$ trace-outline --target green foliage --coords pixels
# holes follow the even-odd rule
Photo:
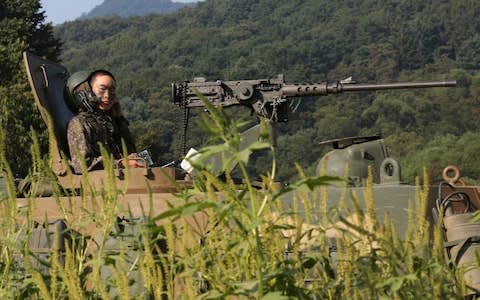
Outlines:
[[[480,149],[476,141],[480,136],[478,132],[467,132],[460,137],[452,135],[440,135],[428,141],[423,140],[413,133],[409,136],[404,134],[404,140],[397,140],[393,142],[401,148],[406,147],[404,149],[405,153],[401,157],[402,172],[406,174],[406,179],[420,173],[423,166],[428,166],[429,173],[433,182],[440,182],[442,179],[441,175],[443,168],[449,165],[456,165],[459,169],[467,182],[474,183],[480,176],[479,169],[477,165],[473,162],[473,158]]]
[[[40,2],[33,0],[23,1],[7,0],[0,3],[0,107],[2,107],[0,115],[0,127],[6,131],[6,156],[14,172],[22,175],[26,175],[31,164],[31,158],[29,152],[31,142],[30,135],[30,127],[43,133],[45,129],[35,106],[33,96],[26,75],[22,57],[22,52],[26,50],[45,56],[53,60],[57,60],[60,53],[60,41],[53,37],[53,27],[49,24],[44,24],[44,13],[41,9]],[[44,134],[42,144],[45,151],[46,143]]]
[[[208,128],[220,144],[201,149],[199,156],[225,155],[221,162],[227,162],[231,156],[238,158],[244,176],[241,184],[230,181],[227,163],[221,164],[227,180],[219,180],[207,165],[196,160],[197,173],[191,189],[182,189],[168,201],[168,206],[156,214],[145,206],[142,217],[135,216],[119,203],[123,194],[113,181],[114,169],[107,169],[108,179],[98,191],[84,186],[89,192],[78,197],[61,196],[59,189],[49,201],[56,201],[66,220],[79,233],[90,227],[90,235],[79,235],[69,231],[51,232],[55,240],[63,233],[69,236],[64,248],[52,241],[51,250],[41,263],[35,256],[39,250],[31,246],[40,227],[31,220],[32,210],[43,200],[30,193],[23,201],[29,204],[19,210],[14,194],[0,202],[0,271],[0,294],[9,297],[53,299],[106,299],[115,298],[222,299],[233,297],[252,299],[373,299],[410,298],[461,299],[466,285],[461,280],[463,270],[454,271],[445,260],[438,228],[432,231],[436,234],[431,238],[425,214],[429,183],[419,186],[414,210],[410,210],[409,225],[405,237],[399,238],[388,216],[380,223],[371,210],[362,211],[357,199],[352,196],[352,210],[338,208],[324,209],[332,199],[318,197],[318,193],[338,177],[303,177],[289,186],[277,187],[273,184],[275,159],[270,161],[273,172],[264,174],[259,188],[253,188],[251,179],[244,170],[249,155],[259,149],[273,149],[268,143],[254,144],[245,151],[238,148],[238,123],[228,117],[220,110],[210,107],[212,117],[208,121]],[[375,206],[370,183],[366,188],[365,207]],[[159,194],[139,195],[149,200],[149,207]],[[34,163],[40,168],[46,168],[37,156]],[[336,239],[336,253],[327,241]],[[71,212],[71,205],[78,208]]]
[[[314,147],[319,140],[362,134],[381,133],[389,139],[405,131],[417,132],[425,141],[439,135],[453,134],[459,136],[478,129],[478,92],[475,87],[478,67],[476,54],[479,5],[471,1],[439,1],[428,3],[421,1],[394,1],[381,4],[374,0],[333,2],[325,1],[211,1],[200,2],[195,8],[184,9],[168,15],[127,18],[107,17],[66,23],[55,28],[55,34],[64,44],[63,61],[72,72],[84,68],[108,68],[118,76],[120,93],[140,148],[149,148],[158,164],[178,159],[182,156],[180,138],[184,123],[182,112],[169,103],[169,83],[203,75],[211,79],[243,79],[275,76],[279,72],[285,73],[289,82],[340,79],[351,74],[359,81],[390,81],[456,79],[461,80],[461,86],[454,89],[437,89],[407,92],[399,91],[386,93],[349,95],[304,100],[298,112],[298,119],[279,127],[279,164],[297,162],[308,170],[325,150]],[[25,152],[16,150],[29,148],[28,131],[30,127],[43,132],[27,86],[20,55],[23,50],[29,50],[54,60],[58,58],[60,42],[53,37],[51,24],[43,24],[44,16],[38,1],[7,1],[2,3],[1,27],[0,90],[2,105],[2,122],[12,146],[6,149],[15,172],[25,173],[30,159],[16,154]],[[198,147],[204,139],[191,121],[188,146]],[[282,168],[279,172],[281,180],[291,180],[295,175],[294,170]],[[313,151],[305,154],[305,146],[310,140]],[[305,136],[304,129],[314,130]]]
[[[170,82],[190,80],[195,76],[205,76],[209,79],[240,79],[273,77],[278,73],[285,73],[288,82],[319,81],[329,79],[342,79],[350,75],[360,82],[418,81],[452,79],[462,80],[460,87],[453,89],[437,89],[354,94],[306,100],[300,108],[297,119],[279,128],[279,136],[285,135],[285,141],[299,140],[277,150],[282,163],[297,162],[308,169],[325,149],[316,149],[315,143],[321,139],[378,133],[390,137],[405,131],[417,132],[421,137],[427,140],[439,135],[452,134],[459,136],[478,129],[478,106],[472,80],[478,68],[476,53],[479,4],[472,1],[396,1],[380,2],[371,0],[355,1],[237,1],[211,0],[198,3],[195,8],[184,9],[168,15],[124,19],[115,17],[93,19],[80,22],[69,22],[55,28],[56,36],[65,43],[62,59],[70,70],[99,67],[107,68],[117,74],[120,94],[124,96],[125,105],[139,116],[130,115],[133,129],[141,145],[151,149],[157,161],[165,162],[179,158],[178,143],[183,124],[181,112],[168,103]],[[305,156],[305,140],[302,130],[315,128],[311,135],[313,155]],[[197,147],[202,139],[194,126],[190,126],[189,146]],[[289,180],[296,174],[292,169],[279,172],[281,180]]]

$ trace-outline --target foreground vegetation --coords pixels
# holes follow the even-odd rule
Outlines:
[[[108,181],[103,190],[73,198],[56,184],[48,166],[46,134],[35,108],[21,61],[22,50],[29,50],[57,61],[60,56],[60,41],[52,37],[52,26],[42,24],[39,1],[8,1],[2,4],[0,62],[0,128],[0,169],[6,186],[0,195],[0,295],[6,298],[76,299],[145,298],[199,298],[210,299],[230,297],[276,299],[288,298],[347,299],[461,298],[466,291],[461,270],[452,270],[444,257],[440,231],[426,220],[429,171],[417,183],[417,196],[410,206],[407,232],[398,232],[388,216],[378,222],[370,184],[365,188],[366,204],[347,194],[339,201],[342,205],[332,208],[324,190],[334,178],[305,176],[301,166],[309,167],[318,155],[310,146],[322,138],[377,132],[382,129],[400,156],[414,156],[408,172],[413,177],[423,165],[434,167],[428,160],[444,167],[446,161],[462,162],[476,179],[479,168],[471,161],[476,153],[477,125],[478,45],[478,4],[471,1],[435,1],[430,5],[420,1],[400,1],[381,8],[375,6],[378,1],[241,1],[207,1],[196,10],[186,10],[170,16],[126,19],[111,18],[71,23],[57,29],[57,35],[65,42],[62,58],[69,68],[106,67],[118,74],[124,105],[141,144],[159,155],[158,162],[174,152],[176,120],[170,116],[172,108],[165,100],[170,81],[188,79],[199,74],[228,79],[263,77],[282,72],[291,80],[323,80],[328,77],[339,79],[347,73],[362,74],[364,80],[416,80],[434,73],[455,79],[465,79],[466,85],[453,91],[409,92],[400,96],[386,95],[331,98],[308,100],[300,121],[278,129],[284,136],[279,142],[279,152],[266,142],[258,142],[245,151],[238,151],[238,124],[211,108],[210,131],[221,144],[203,148],[202,155],[224,154],[239,161],[241,185],[227,177],[221,181],[209,171],[209,166],[199,161],[193,189],[179,191],[170,208],[156,216],[146,206],[143,218],[133,218],[116,202],[124,193]],[[28,207],[17,207],[14,172],[30,173],[32,188],[50,180],[55,190],[54,197],[97,204],[98,211],[82,210],[75,218],[81,226],[73,231],[59,231],[68,237],[65,246],[53,237],[52,253],[46,256],[36,240],[43,227],[32,220],[32,210],[43,202],[33,194],[27,194]],[[259,184],[256,188],[246,169],[251,166],[250,153],[259,150],[270,152]],[[83,225],[97,228],[92,236],[75,234]],[[273,182],[278,178],[297,178],[289,186],[279,186]],[[52,229],[62,224],[49,219],[51,237],[61,236]],[[286,155],[301,157],[297,169]],[[25,149],[31,149],[30,158],[24,157]],[[355,28],[355,38],[346,35]],[[231,160],[226,159],[223,167],[227,169]],[[67,207],[65,220],[70,221]]]
[[[82,210],[75,216],[77,223],[97,228],[93,236],[80,236],[61,230],[69,238],[64,246],[58,241],[59,232],[52,232],[51,255],[45,255],[35,242],[40,225],[34,223],[30,217],[35,206],[41,205],[43,199],[27,194],[29,207],[18,209],[13,180],[3,151],[0,160],[8,180],[7,196],[0,201],[0,295],[7,298],[76,299],[144,298],[150,296],[156,299],[222,299],[235,296],[246,299],[461,299],[466,290],[461,271],[450,268],[444,257],[441,232],[426,221],[428,186],[428,176],[417,182],[417,197],[410,205],[408,227],[405,233],[398,233],[388,216],[378,223],[370,183],[365,187],[366,203],[358,203],[357,197],[344,196],[338,207],[331,208],[324,190],[328,184],[339,179],[325,176],[305,177],[288,186],[280,187],[274,184],[276,160],[270,161],[271,170],[263,175],[261,185],[255,188],[246,170],[250,154],[261,149],[275,152],[268,142],[260,141],[239,152],[238,123],[225,117],[221,111],[210,108],[212,119],[208,122],[210,131],[221,140],[220,144],[203,148],[195,164],[198,172],[193,182],[194,188],[179,191],[170,209],[154,216],[147,206],[142,218],[132,218],[118,204],[117,200],[123,192],[109,181],[102,190],[70,200],[96,204],[97,209],[93,211]],[[236,185],[227,174],[226,180],[220,180],[210,172],[203,159],[218,154],[224,155],[223,166],[226,171],[233,160],[238,162],[243,182]],[[38,157],[38,144],[33,144],[34,171],[48,179],[47,162]],[[40,176],[32,176],[34,190]],[[59,199],[61,191],[57,186],[54,198]],[[68,207],[63,207],[68,222]],[[336,232],[336,238],[332,240],[332,232]]]

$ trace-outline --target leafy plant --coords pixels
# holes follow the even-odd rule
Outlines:
[[[399,235],[388,214],[378,221],[371,173],[364,191],[365,204],[354,194],[348,195],[346,186],[337,207],[332,207],[326,190],[331,182],[343,180],[326,176],[308,177],[298,165],[299,180],[287,186],[280,186],[275,181],[276,166],[274,149],[268,141],[268,130],[262,131],[261,140],[244,149],[239,148],[238,122],[231,119],[220,109],[209,107],[210,115],[206,125],[218,144],[204,147],[189,161],[195,166],[191,189],[179,189],[165,211],[156,215],[145,206],[143,216],[134,215],[118,205],[124,191],[115,185],[113,168],[105,169],[108,179],[99,190],[90,186],[86,175],[80,196],[65,195],[52,178],[55,194],[49,200],[55,199],[68,227],[56,231],[48,222],[39,225],[32,220],[32,210],[43,200],[32,193],[18,201],[12,188],[8,190],[8,198],[1,201],[0,293],[11,298],[78,299],[125,299],[151,297],[157,299],[221,299],[233,297],[249,299],[329,299],[350,298],[355,299],[462,298],[467,289],[462,278],[464,270],[451,268],[444,257],[440,229],[429,224],[426,218],[429,189],[427,172],[422,183],[418,179],[415,201],[410,203],[408,226],[404,236]],[[254,182],[246,170],[250,155],[259,149],[271,151],[271,171],[261,175],[261,182]],[[31,243],[42,234],[50,237],[47,255],[39,255],[38,249]],[[38,143],[32,150],[35,168],[48,174],[48,168],[38,155]],[[70,229],[75,228],[81,231],[86,226],[93,227],[92,235],[79,235]],[[231,170],[232,162],[238,162],[240,178],[233,178]],[[222,175],[208,162],[218,158]],[[2,154],[0,164],[8,171],[8,166]],[[13,185],[11,175],[6,171],[9,186]],[[153,193],[144,194],[153,202]],[[18,202],[27,205],[18,211]]]

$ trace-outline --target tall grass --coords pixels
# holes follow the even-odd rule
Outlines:
[[[34,143],[32,150],[36,176],[31,176],[32,186],[49,179],[55,190],[53,198],[61,205],[63,199],[85,203],[81,212],[70,212],[68,207],[58,207],[64,213],[66,221],[96,228],[90,236],[68,231],[68,241],[63,248],[59,238],[67,232],[52,232],[51,254],[37,259],[38,253],[31,243],[42,224],[35,223],[31,218],[32,210],[44,201],[33,193],[26,196],[30,207],[17,209],[14,180],[1,150],[0,159],[7,190],[0,204],[0,296],[6,298],[59,299],[146,299],[223,299],[228,298],[259,299],[460,299],[466,288],[460,273],[450,268],[444,257],[440,231],[426,220],[426,206],[429,179],[424,174],[423,183],[417,181],[417,197],[410,205],[409,227],[405,235],[398,233],[388,215],[382,220],[377,220],[371,179],[365,188],[365,204],[345,189],[341,201],[342,207],[330,207],[327,190],[331,182],[339,179],[326,176],[306,177],[297,166],[301,179],[287,186],[275,184],[275,150],[266,139],[240,150],[239,123],[229,118],[220,110],[208,106],[211,113],[208,129],[221,143],[203,148],[194,162],[196,171],[192,189],[180,189],[168,210],[155,215],[146,208],[143,216],[132,216],[118,220],[120,209],[117,200],[125,192],[114,185],[114,169],[105,170],[111,175],[102,190],[96,191],[85,183],[81,196],[66,196],[49,175],[47,161],[43,162]],[[272,152],[271,171],[263,175],[260,184],[255,184],[246,170],[250,154],[260,149]],[[228,170],[233,161],[238,163],[241,180],[234,180],[228,172],[222,180],[212,172],[208,162],[213,157],[222,161],[223,170]],[[157,201],[153,193],[145,193],[144,197]],[[87,210],[87,203],[95,203],[96,210]]]

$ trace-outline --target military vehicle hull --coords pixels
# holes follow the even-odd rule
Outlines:
[[[92,185],[97,189],[109,181],[109,176],[105,170],[89,171],[87,184],[86,178],[72,173],[62,153],[68,153],[66,138],[66,129],[68,122],[74,115],[64,100],[64,90],[69,71],[59,64],[25,52],[24,59],[29,79],[37,106],[46,124],[51,121],[53,125],[54,141],[51,167],[57,178],[58,182],[65,190],[78,190],[85,188],[85,184]],[[339,139],[325,142],[332,144],[347,143],[348,147],[340,150],[346,153],[339,156],[330,155],[330,165],[335,165],[334,159],[343,160],[341,171],[329,172],[330,175],[343,176],[343,170],[350,162],[354,165],[360,165],[358,169],[366,171],[368,167],[366,163],[372,164],[372,155],[374,166],[374,184],[372,185],[373,195],[379,218],[388,213],[396,225],[402,230],[408,222],[408,202],[416,199],[416,186],[401,184],[400,173],[398,163],[388,157],[382,140],[378,141],[379,137]],[[176,198],[171,194],[179,189],[191,187],[191,182],[181,179],[174,168],[149,168],[147,169],[130,169],[126,175],[122,169],[115,170],[115,186],[124,194],[119,196],[119,201],[134,212],[141,212],[137,209],[139,203],[145,208],[146,201],[151,201],[155,213],[161,213],[165,206],[166,201],[173,202]],[[364,194],[364,187],[357,186],[345,188],[333,186],[328,188],[328,200],[331,207],[338,207],[338,201],[346,196],[345,203],[350,204],[350,193],[362,199]],[[62,216],[55,211],[56,199],[52,198],[42,198],[43,206],[37,208],[39,213],[33,213],[40,218],[44,218],[46,211],[54,219]],[[434,205],[436,187],[431,187],[429,205],[431,209]],[[292,196],[286,195],[284,204],[288,207],[291,203]],[[366,174],[353,174],[361,180],[366,179]],[[19,206],[26,206],[26,200],[19,200]],[[69,201],[83,198],[68,197]],[[389,163],[389,170],[386,170],[385,162]],[[368,143],[380,143],[371,147]],[[358,160],[350,159],[359,156]]]
[[[27,216],[39,223],[47,221],[62,220],[68,227],[84,236],[94,237],[105,233],[100,222],[86,223],[82,216],[91,216],[101,212],[107,212],[121,219],[140,219],[146,216],[157,216],[175,207],[185,205],[185,200],[177,194],[192,187],[192,182],[184,179],[184,174],[173,168],[159,168],[96,170],[84,175],[73,174],[64,153],[68,153],[66,138],[66,129],[68,122],[74,115],[64,101],[64,87],[69,72],[62,66],[26,52],[24,58],[27,72],[37,106],[46,124],[51,124],[54,136],[51,168],[61,189],[59,194],[39,192],[32,188],[25,198],[16,199],[19,223]],[[407,231],[411,217],[414,213],[409,210],[418,208],[421,195],[420,188],[412,185],[401,184],[399,165],[388,156],[382,142],[369,149],[368,142],[378,143],[377,138],[372,139],[366,138],[345,147],[345,154],[330,155],[330,163],[335,159],[350,162],[359,167],[349,179],[354,179],[345,186],[335,185],[320,187],[307,193],[307,197],[315,203],[327,203],[332,212],[338,209],[346,213],[346,217],[356,215],[353,202],[357,201],[364,210],[368,201],[373,201],[377,218],[380,223],[387,214],[400,236]],[[316,204],[307,209],[293,192],[282,195],[283,207],[287,210],[294,210],[297,215],[305,217],[303,226],[306,230],[321,223],[321,204]],[[208,210],[190,215],[186,220],[200,238],[210,230],[212,225],[209,221]],[[427,197],[426,216],[431,223],[435,221],[430,213],[437,206],[438,186],[430,186]],[[355,184],[360,182],[365,183],[366,177],[363,173],[371,161],[381,162],[376,164],[371,187]],[[332,230],[326,232],[330,238],[336,238],[338,231]],[[476,189],[465,188],[472,194],[472,198],[477,198],[478,193]],[[333,174],[342,177],[345,164]],[[207,194],[198,194],[194,201],[208,198]],[[348,160],[353,157],[360,160]],[[306,224],[307,218],[312,223]]]

